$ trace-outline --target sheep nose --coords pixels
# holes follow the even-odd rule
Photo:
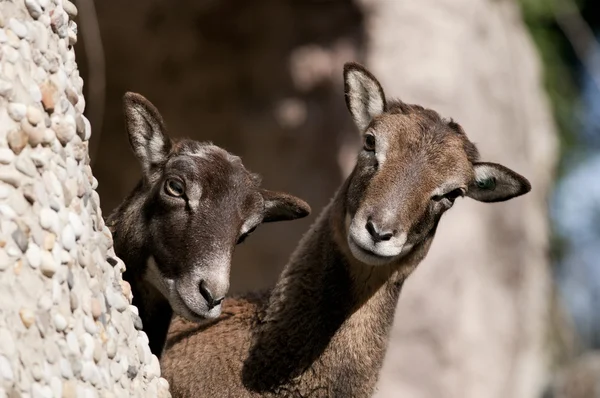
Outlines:
[[[395,232],[386,232],[378,231],[378,229],[375,225],[370,219],[366,224],[366,228],[370,235],[372,239],[375,243],[382,241],[386,241],[390,240],[393,236]]]
[[[206,301],[209,309],[211,309],[221,304],[225,297],[224,296],[215,299],[207,285],[206,281],[205,280],[201,280],[200,282],[199,289],[202,296]]]

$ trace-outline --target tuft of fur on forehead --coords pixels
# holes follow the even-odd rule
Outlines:
[[[445,119],[434,110],[425,108],[419,105],[405,103],[399,100],[389,100],[387,114],[401,114],[414,116],[418,117],[418,123],[423,134],[433,134],[441,136],[437,138],[443,138],[444,135],[455,135],[461,138],[463,144],[463,148],[470,162],[474,163],[479,161],[480,157],[477,147],[468,138],[462,127],[452,119]]]

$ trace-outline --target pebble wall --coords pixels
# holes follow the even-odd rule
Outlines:
[[[82,114],[85,105],[80,78],[72,46],[77,41],[76,7],[67,0],[0,0],[0,397],[169,397],[168,383],[160,377],[159,361],[151,352],[136,309],[131,303],[131,289],[121,276],[125,266],[114,254],[111,235],[103,221],[96,189],[97,183],[89,166],[88,143],[91,133],[90,124]]]

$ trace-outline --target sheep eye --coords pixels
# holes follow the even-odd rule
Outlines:
[[[376,141],[375,136],[372,134],[367,134],[365,135],[364,144],[364,150],[371,152],[375,151]]]
[[[176,197],[182,197],[185,192],[184,184],[179,180],[175,179],[167,179],[166,183],[165,184],[165,192],[171,196]]]

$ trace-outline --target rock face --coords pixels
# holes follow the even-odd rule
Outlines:
[[[0,397],[168,397],[168,384],[161,378],[157,358],[150,354],[146,335],[135,328],[133,320],[137,311],[123,291],[130,291],[121,277],[125,265],[114,255],[111,236],[102,219],[96,181],[89,166],[88,143],[90,126],[83,114],[85,103],[82,93],[83,82],[79,75],[72,46],[76,40],[77,24],[71,19],[78,11],[68,0],[56,1],[0,1],[0,348]]]

